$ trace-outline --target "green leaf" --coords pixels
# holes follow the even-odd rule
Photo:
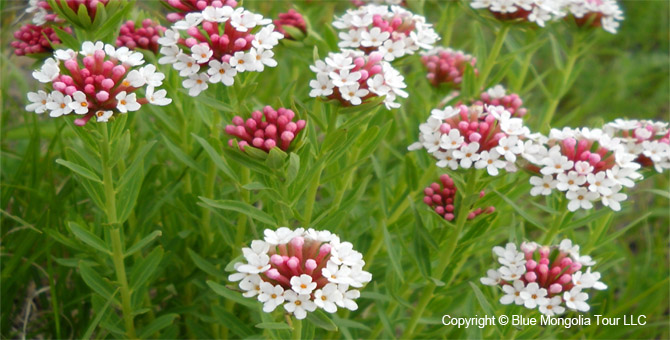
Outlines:
[[[382,227],[383,232],[384,240],[388,254],[388,257],[391,263],[392,267],[396,273],[401,282],[404,282],[404,276],[402,268],[398,260],[400,257],[394,244],[391,239],[388,229],[384,222],[382,220]]]
[[[187,251],[196,266],[202,270],[206,273],[212,276],[220,279],[224,279],[225,277],[222,272],[214,265],[199,255],[195,252],[188,248],[187,247]]]
[[[101,239],[97,236],[89,231],[81,227],[74,222],[69,222],[68,227],[73,234],[80,240],[93,248],[106,254],[111,255],[111,251],[107,247],[106,243]]]
[[[72,34],[68,33],[57,27],[53,27],[53,29],[56,34],[63,45],[74,50],[79,50],[81,47],[78,41],[74,38]]]
[[[133,266],[132,271],[130,277],[130,282],[132,290],[136,290],[144,284],[159,267],[160,262],[162,259],[164,252],[161,246],[157,247],[143,259],[139,261]]]
[[[89,15],[88,16],[88,11],[86,5],[80,3],[77,13],[78,18],[81,25],[87,28],[91,26],[91,19]]]
[[[161,236],[163,232],[156,230],[139,241],[132,246],[125,252],[124,257],[125,257],[129,256],[142,249],[150,243],[157,237]]]
[[[180,162],[189,167],[195,170],[201,174],[205,173],[195,161],[185,153],[181,149],[175,145],[164,135],[162,135],[163,141],[167,148]]]
[[[297,178],[300,168],[300,156],[296,153],[290,153],[289,158],[289,164],[287,170],[287,181],[290,185],[290,183]]]
[[[200,144],[213,162],[214,162],[218,169],[220,170],[235,182],[239,183],[239,178],[235,173],[225,161],[214,149],[206,140],[194,134],[191,134]]]
[[[265,159],[265,163],[269,168],[274,169],[282,169],[284,162],[288,156],[287,154],[278,147],[273,147],[270,151],[266,160]]]
[[[136,204],[144,178],[144,159],[146,155],[151,149],[155,143],[155,141],[150,141],[143,146],[137,153],[133,161],[121,178],[117,187],[117,219],[120,224],[127,220]]]
[[[163,329],[173,324],[174,320],[180,316],[177,314],[167,314],[158,317],[149,324],[142,329],[139,335],[139,338],[150,338],[154,334]]]
[[[231,211],[235,211],[246,215],[249,217],[261,222],[271,225],[278,225],[274,218],[261,210],[249,204],[240,201],[226,200],[215,200],[209,199],[205,197],[200,196],[199,199],[204,202],[207,206],[219,209]]]
[[[240,338],[245,338],[249,337],[254,334],[254,330],[248,326],[248,325],[233,314],[227,311],[222,307],[217,305],[213,305],[212,310],[214,314],[224,326],[225,326],[229,329]]]
[[[256,328],[264,329],[285,330],[292,330],[292,329],[287,323],[271,322],[263,322],[255,325]]]
[[[257,300],[243,297],[240,293],[232,290],[222,285],[212,281],[208,280],[206,282],[209,287],[217,294],[227,299],[248,307],[254,308],[258,306]]]
[[[68,168],[77,174],[83,177],[94,181],[99,183],[103,183],[101,179],[92,171],[80,165],[61,159],[57,159],[56,162],[57,163],[64,166]]]
[[[96,31],[96,36],[100,39],[104,40],[109,35],[117,33],[122,20],[128,17],[128,14],[133,7],[130,2],[125,2],[123,9],[116,10],[114,14],[107,18],[107,19]],[[114,3],[118,1],[112,1],[109,3]]]
[[[96,311],[96,315],[95,317],[85,332],[81,339],[90,339],[94,331],[100,322],[102,318],[105,314],[108,308],[117,292],[118,292],[119,288],[117,288],[117,289],[112,295],[112,299],[108,299],[104,306],[100,309]]]
[[[503,194],[496,190],[492,190],[504,200],[520,215],[528,222],[543,230],[546,230],[542,223],[535,218],[529,214],[527,210],[522,208],[515,203],[510,199]]]
[[[307,313],[306,319],[311,322],[315,326],[324,329],[328,331],[334,332],[338,330],[337,326],[325,313],[318,309],[313,312]]]
[[[83,262],[80,262],[79,269],[81,276],[84,281],[92,290],[106,299],[112,299],[114,290],[111,284],[103,279],[91,266]]]

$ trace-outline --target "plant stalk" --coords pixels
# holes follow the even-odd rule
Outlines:
[[[510,25],[504,24],[503,25],[497,35],[492,48],[487,58],[481,73],[479,75],[479,80],[478,85],[476,90],[481,90],[486,84],[488,78],[499,55],[506,37],[510,29]]]

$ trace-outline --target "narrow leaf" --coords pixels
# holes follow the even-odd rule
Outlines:
[[[217,294],[227,299],[235,302],[245,306],[254,308],[257,307],[257,303],[255,299],[249,299],[244,297],[238,292],[232,290],[222,285],[212,281],[208,279],[207,285]]]
[[[318,309],[313,312],[307,313],[307,320],[311,322],[315,326],[324,329],[328,331],[334,332],[338,330],[337,326],[325,313]]]
[[[64,166],[68,168],[77,174],[81,176],[99,183],[102,183],[102,180],[92,171],[80,165],[61,159],[57,159],[56,162],[57,163]]]
[[[174,320],[179,316],[176,314],[167,314],[159,317],[143,328],[140,334],[139,333],[139,338],[151,338],[152,335],[165,328],[173,324]]]
[[[157,237],[161,236],[163,232],[156,230],[139,241],[129,248],[126,252],[124,256],[126,257],[133,254],[138,251],[142,249],[150,243]]]
[[[276,225],[277,223],[274,218],[261,210],[249,204],[240,201],[226,200],[212,200],[205,197],[200,196],[199,199],[209,206],[214,208],[231,211],[235,211],[246,215],[249,217],[261,222],[271,225]]]
[[[94,234],[87,230],[81,227],[74,222],[69,222],[68,227],[73,234],[80,240],[86,244],[106,254],[111,255],[111,253],[107,246],[105,242]]]

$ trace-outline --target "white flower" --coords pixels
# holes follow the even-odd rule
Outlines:
[[[381,31],[380,27],[374,27],[368,31],[363,31],[361,34],[361,45],[365,47],[376,47],[381,45],[390,37],[390,33],[385,31]]]
[[[209,76],[209,81],[212,83],[220,82],[227,86],[232,86],[234,82],[234,77],[237,73],[237,70],[233,68],[227,63],[222,63],[217,60],[211,60],[208,65],[209,65],[208,73],[210,77]]]
[[[42,66],[39,71],[33,71],[32,76],[37,80],[42,83],[50,83],[58,77],[60,73],[60,69],[57,61],[52,58],[48,58]]]
[[[248,263],[240,265],[237,269],[238,271],[253,274],[257,274],[262,273],[268,270],[271,266],[269,263],[269,257],[266,253],[258,254],[251,252],[245,252],[245,258]]]
[[[507,254],[512,253],[516,253],[517,251],[516,244],[510,242],[506,244],[505,248],[498,246],[493,246],[492,251],[496,256],[500,257],[504,257],[506,253]]]
[[[139,69],[140,74],[145,81],[147,85],[155,87],[161,86],[163,81],[165,78],[164,74],[156,71],[156,67],[152,64],[149,64]]]
[[[254,71],[256,68],[255,64],[256,64],[255,50],[251,49],[249,53],[246,53],[242,51],[235,52],[235,54],[231,57],[229,61],[230,65],[236,68],[237,72]]]
[[[317,80],[311,80],[309,84],[312,89],[309,94],[311,97],[328,96],[332,94],[333,92],[334,85],[330,79],[327,74],[317,74]]]
[[[559,174],[563,172],[572,168],[575,162],[569,160],[568,157],[561,155],[560,152],[550,152],[547,158],[544,158],[543,164],[546,165],[539,171],[544,175]]]
[[[213,52],[206,43],[202,43],[194,45],[191,48],[192,56],[195,60],[197,63],[201,64],[206,63],[209,61],[213,54]]]
[[[545,300],[547,303],[539,306],[540,312],[546,315],[551,316],[558,315],[562,314],[565,310],[565,308],[561,306],[562,300],[560,296],[555,296],[550,299]]]
[[[530,282],[525,288],[521,293],[520,291],[520,296],[524,301],[524,306],[528,308],[532,309],[540,305],[546,305],[548,299],[546,298],[547,290],[543,288],[539,288],[539,285],[535,282]]]
[[[570,171],[567,175],[564,173],[559,173],[557,177],[557,181],[556,188],[561,191],[576,191],[580,189],[582,185],[586,182],[587,178],[584,176],[580,175],[575,171]]]
[[[591,268],[587,268],[587,272],[580,272],[582,271],[577,272],[572,275],[572,280],[575,286],[582,289],[589,288],[593,288],[598,290],[602,290],[607,289],[606,285],[600,281],[601,274],[598,272],[591,272]]]
[[[343,242],[338,245],[333,247],[331,251],[331,256],[328,260],[338,265],[343,264],[349,266],[356,266],[361,264],[362,258],[362,254],[357,251],[353,249],[353,245],[349,242]]]
[[[475,168],[480,169],[485,167],[489,175],[494,176],[498,175],[500,169],[504,168],[507,164],[505,162],[499,159],[500,156],[497,151],[492,149],[491,151],[482,151],[480,155],[479,159],[475,164]]]
[[[606,171],[601,171],[595,174],[592,173],[587,176],[587,180],[590,184],[588,188],[590,191],[597,192],[604,196],[604,195],[608,195],[612,193],[611,187],[615,184],[614,181],[606,177]]]
[[[325,268],[322,269],[321,274],[330,282],[341,284],[351,284],[352,282],[350,275],[352,270],[346,266],[340,266],[329,260]]]
[[[333,84],[338,87],[353,85],[358,83],[358,81],[361,77],[361,72],[350,72],[346,69],[338,72],[331,72],[329,75],[332,80]]]
[[[187,77],[197,73],[200,68],[200,66],[193,57],[182,53],[176,56],[177,61],[173,65],[174,69],[180,71],[179,75],[183,77]]]
[[[64,94],[58,91],[53,91],[50,96],[50,101],[46,105],[47,109],[51,111],[49,115],[52,117],[57,117],[71,113],[73,109],[70,105],[72,102],[72,97]]]
[[[108,111],[104,111],[100,110],[101,111],[97,111],[96,114],[97,122],[108,122],[109,118],[111,118],[113,115],[113,111],[109,110]]]
[[[460,163],[459,163],[461,167],[467,169],[471,167],[473,162],[479,160],[480,154],[476,152],[479,150],[479,143],[475,142],[470,143],[470,144],[463,146],[458,150],[454,150],[454,156],[459,159],[460,159]]]
[[[42,114],[47,110],[48,106],[47,104],[51,101],[51,97],[46,91],[39,90],[37,93],[33,92],[28,92],[27,96],[31,103],[26,106],[26,111],[34,112],[38,114]]]
[[[286,227],[281,227],[274,231],[267,228],[264,232],[264,239],[269,245],[273,246],[281,244],[286,244],[295,237],[302,234],[304,230],[303,228],[299,228],[294,231]]]
[[[255,39],[252,42],[252,46],[261,49],[265,49],[269,50],[279,43],[279,39],[283,39],[283,35],[280,33],[275,31],[275,25],[269,25],[264,27],[257,33],[254,36]]]
[[[535,176],[530,178],[530,183],[534,186],[529,193],[533,196],[543,195],[546,196],[551,194],[553,188],[557,186],[558,181],[554,180],[553,176],[549,175],[544,175],[543,177],[539,177]]]
[[[333,313],[337,311],[337,307],[336,304],[343,299],[343,295],[338,289],[338,285],[331,283],[325,285],[322,289],[316,290],[314,294],[314,303],[319,307],[323,309],[329,313]]]
[[[261,72],[264,70],[264,66],[273,67],[277,66],[277,61],[273,59],[274,55],[273,51],[260,48],[256,50],[254,55],[256,60],[255,64],[256,66],[256,71]]]
[[[525,266],[512,267],[502,266],[499,270],[502,279],[506,281],[508,281],[519,280],[526,270]]]
[[[606,206],[610,207],[613,211],[621,211],[621,206],[620,202],[624,201],[627,197],[627,195],[623,193],[619,193],[622,188],[621,185],[617,184],[611,187],[611,193],[607,195],[603,195],[601,198],[601,202]]]
[[[586,176],[591,173],[592,173],[594,168],[589,162],[583,161],[577,161],[574,166],[576,172],[580,175]]]
[[[136,93],[127,94],[125,90],[121,92],[116,95],[117,102],[117,108],[120,112],[125,113],[132,111],[138,111],[141,106],[136,100]]]
[[[127,75],[125,79],[122,84],[125,86],[130,86],[138,88],[143,86],[146,84],[146,80],[141,74],[138,70],[131,70]]]
[[[350,47],[353,48],[357,48],[360,46],[362,38],[362,34],[366,29],[352,29],[347,32],[340,32],[338,35],[340,39],[338,46],[341,48],[346,48]]]
[[[507,266],[511,268],[512,267],[525,266],[526,261],[524,258],[524,253],[519,252],[515,249],[506,249],[499,257],[499,261],[502,265]]]
[[[285,301],[284,306],[285,310],[291,314],[292,312],[297,319],[305,319],[307,311],[312,312],[316,309],[316,304],[310,300],[310,295],[299,295],[293,291],[288,290],[284,294]]]
[[[296,293],[301,294],[311,294],[317,286],[317,282],[312,282],[312,277],[303,273],[300,277],[294,276],[290,279],[291,287]]]
[[[260,294],[258,296],[258,300],[264,303],[263,308],[263,312],[269,313],[273,311],[276,307],[280,305],[285,301],[284,296],[284,290],[281,285],[274,286],[268,282],[262,282],[260,286],[261,290]]]
[[[148,86],[146,90],[146,97],[149,103],[160,106],[164,106],[169,105],[172,101],[172,99],[166,97],[167,91],[163,89],[154,92],[154,86]]]
[[[559,247],[560,251],[571,255],[572,256],[579,256],[579,252],[580,248],[579,245],[573,245],[572,241],[569,239],[564,239],[560,242]]]
[[[164,33],[162,37],[158,39],[157,43],[165,47],[171,46],[175,46],[177,43],[180,37],[179,32],[175,29],[169,29],[164,32]],[[161,49],[161,53],[163,53],[162,51]]]
[[[87,114],[89,111],[88,105],[89,106],[88,100],[86,96],[83,92],[79,91],[77,91],[72,94],[73,100],[69,105],[74,111],[77,114]]]
[[[189,89],[189,96],[196,96],[208,88],[208,75],[205,73],[197,73],[191,75],[181,83],[185,87],[183,88]]]
[[[437,127],[439,130],[439,126],[442,122],[444,120],[448,119],[457,115],[460,113],[460,109],[450,106],[448,106],[443,109],[444,110],[436,109],[431,110],[431,118],[435,118],[439,120],[439,123]],[[458,129],[451,129],[450,132],[454,130],[458,131]]]
[[[593,206],[592,201],[595,201],[599,197],[598,193],[589,191],[585,188],[580,188],[576,191],[568,191],[566,196],[570,201],[567,208],[571,211],[575,211],[580,208],[585,209],[591,209]]]
[[[348,86],[344,86],[340,88],[342,98],[348,101],[353,105],[360,105],[362,102],[362,98],[369,94],[369,91],[366,89],[359,89],[359,83],[355,83]]]
[[[480,282],[485,285],[492,286],[497,286],[501,281],[500,273],[498,271],[491,269],[490,268],[487,272],[487,277],[484,277],[480,278]]]
[[[459,164],[458,160],[453,154],[453,150],[448,150],[445,152],[436,152],[432,154],[439,160],[436,164],[439,167],[448,167],[453,170],[459,169],[458,168]]]
[[[330,66],[335,69],[342,70],[348,70],[354,68],[355,66],[353,63],[353,58],[346,54],[340,53],[335,54],[329,54],[329,56],[325,58],[326,64]]]
[[[158,61],[159,64],[173,64],[177,62],[178,61],[177,56],[182,53],[181,52],[180,48],[176,46],[163,46],[160,50],[160,54],[163,55]]]
[[[70,49],[58,49],[54,51],[54,55],[57,59],[62,60],[68,60],[76,58],[77,54],[74,50]]]
[[[517,305],[524,305],[524,300],[520,294],[525,288],[524,283],[519,280],[515,280],[512,285],[503,285],[502,288],[503,292],[506,294],[499,299],[500,303],[505,305],[510,304],[513,302]]]
[[[588,298],[588,294],[581,291],[581,287],[574,287],[568,292],[564,292],[563,297],[567,307],[571,309],[576,310],[583,312],[589,311],[590,307],[586,301]]]
[[[499,140],[498,145],[495,149],[501,156],[504,156],[507,161],[512,162],[516,162],[516,155],[522,153],[523,149],[523,145],[517,136],[505,136]]]
[[[459,129],[451,129],[448,134],[441,135],[440,140],[439,146],[444,149],[457,149],[461,147],[464,142],[464,137],[460,133]]]
[[[354,300],[360,297],[360,292],[357,290],[348,290],[349,285],[343,284],[339,284],[338,289],[342,294],[342,299],[341,299],[335,303],[342,308],[346,308],[352,311],[357,310],[358,306]]]
[[[252,297],[260,294],[261,290],[261,279],[259,275],[251,275],[240,282],[239,285],[240,289],[244,290],[243,297]]]
[[[95,52],[99,50],[103,50],[104,46],[103,42],[98,41],[94,43],[90,41],[85,41],[82,45],[82,49],[79,53],[84,56],[93,56]]]

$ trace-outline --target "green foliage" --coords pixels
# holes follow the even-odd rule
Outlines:
[[[274,50],[279,66],[257,75],[240,77],[235,87],[212,87],[195,99],[187,96],[170,64],[157,66],[166,74],[165,86],[174,103],[165,107],[152,106],[106,123],[75,127],[70,116],[52,119],[25,112],[25,94],[40,86],[29,77],[34,64],[4,48],[0,61],[2,80],[0,221],[2,226],[1,314],[0,327],[4,338],[130,338],[129,323],[140,338],[288,338],[296,331],[304,338],[404,338],[417,310],[411,336],[426,338],[668,338],[669,238],[668,177],[647,170],[619,213],[604,209],[566,214],[556,197],[530,197],[527,173],[475,181],[486,193],[481,205],[496,206],[496,213],[460,224],[443,220],[422,203],[423,189],[444,173],[425,152],[407,153],[407,146],[416,140],[419,124],[449,93],[448,89],[430,87],[418,55],[397,62],[411,93],[400,109],[387,111],[378,100],[358,107],[337,108],[335,103],[309,98],[310,64],[337,49],[337,33],[330,25],[334,14],[340,15],[349,5],[349,1],[246,1],[243,6],[272,18],[294,6],[305,15],[309,29],[303,40],[283,43]],[[623,2],[626,18],[617,36],[597,30],[583,32],[563,21],[538,30],[516,25],[505,26],[469,8],[465,1],[409,0],[409,8],[424,14],[450,46],[477,55],[478,76],[473,68],[467,67],[460,98],[476,95],[480,86],[502,83],[520,94],[529,110],[527,124],[535,129],[568,126],[594,126],[620,117],[668,120],[668,4],[664,2]],[[592,316],[647,315],[647,326],[497,327],[460,329],[441,325],[441,315],[468,317],[487,314],[537,316],[537,312],[499,304],[500,291],[478,284],[492,262],[491,247],[510,241],[541,240],[555,231],[555,238],[570,237],[595,259],[609,289],[591,294]],[[243,297],[236,284],[227,280],[244,247],[277,226],[327,228],[361,251],[374,280],[361,290],[358,310],[309,313],[306,321],[289,323],[282,308],[265,314],[257,300]],[[244,117],[265,105],[291,107],[308,124],[287,152],[274,149],[269,154],[250,147],[243,152],[220,131],[237,115]],[[77,12],[48,0],[57,13],[75,25],[74,34],[56,30],[64,47],[78,49],[85,39],[113,42],[121,23],[141,10],[158,19],[158,6],[144,1],[116,1],[91,19],[82,7]],[[18,8],[1,1],[3,41],[9,41]],[[462,193],[471,185],[465,172],[449,172]],[[431,296],[421,300],[428,287]]]

